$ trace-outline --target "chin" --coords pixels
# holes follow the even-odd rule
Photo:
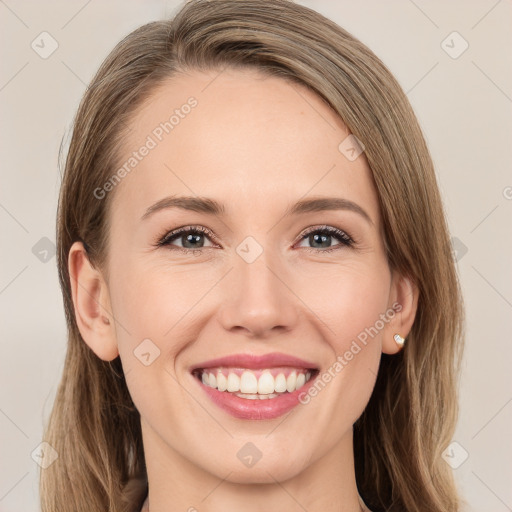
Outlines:
[[[256,465],[251,468],[240,468],[239,466],[227,467],[225,475],[217,475],[222,479],[230,471],[232,471],[226,479],[229,482],[239,484],[274,484],[277,482],[284,482],[294,477],[306,468],[297,467],[293,462],[289,460],[278,463],[265,463],[261,459]]]

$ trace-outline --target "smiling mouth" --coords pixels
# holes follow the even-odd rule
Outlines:
[[[304,385],[318,374],[319,370],[312,368],[276,367],[258,370],[235,367],[219,367],[217,368],[196,369],[191,373],[206,387],[250,400],[264,400],[273,399],[283,395],[289,394],[301,389]]]

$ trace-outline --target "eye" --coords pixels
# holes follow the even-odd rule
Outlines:
[[[215,247],[215,244],[205,245],[205,238],[208,242],[211,239],[216,240],[216,236],[209,229],[202,226],[186,226],[167,233],[155,244],[158,247],[167,247],[187,253],[199,254],[205,249]],[[301,235],[301,239],[310,243],[314,247],[304,247],[304,249],[318,253],[326,253],[346,247],[350,247],[354,245],[354,240],[345,232],[337,228],[330,226],[317,226],[310,229]],[[332,238],[339,240],[338,244],[332,245]],[[181,245],[176,245],[174,241],[179,241]]]
[[[193,252],[197,254],[203,249],[213,247],[213,245],[204,245],[205,238],[211,237],[213,239],[217,238],[209,229],[202,226],[187,226],[182,228],[179,228],[168,233],[159,240],[156,245],[159,247],[168,246],[173,249],[176,249],[186,253]],[[177,246],[173,244],[174,241],[178,241],[183,245]]]
[[[354,245],[354,241],[350,236],[340,229],[330,226],[322,226],[320,227],[316,227],[310,228],[307,232],[302,234],[301,240],[305,240],[310,243],[313,247],[305,247],[306,250],[317,252],[329,252],[340,249],[344,247],[350,247]],[[333,238],[337,239],[340,243],[333,246],[331,242]]]

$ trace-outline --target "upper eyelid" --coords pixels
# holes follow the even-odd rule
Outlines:
[[[307,236],[313,233],[322,231],[326,232],[331,236],[338,239],[343,241],[343,245],[353,247],[357,247],[357,240],[352,237],[346,230],[332,226],[328,225],[316,225],[306,229],[302,231],[298,238],[298,242],[302,241]],[[320,251],[323,252],[328,252],[326,251]]]
[[[324,230],[330,232],[336,235],[338,231],[346,235],[347,237],[352,239],[352,237],[343,229],[328,225],[316,225],[309,228],[307,228],[301,232],[300,237],[303,237],[314,232]]]
[[[183,233],[191,232],[196,231],[210,236],[213,240],[218,241],[219,239],[210,229],[202,226],[196,225],[198,226],[192,225],[187,225],[170,231],[163,235],[159,240],[163,242],[169,240],[175,236],[179,235]]]
[[[211,237],[214,242],[219,243],[219,238],[210,229],[200,225],[187,225],[170,231],[160,238],[158,244],[162,244],[183,233],[196,231]],[[304,229],[300,234],[296,243],[300,241],[308,235],[317,231],[325,230],[332,233],[333,236],[337,236],[340,238],[344,238],[337,234],[337,230],[345,235],[353,245],[356,241],[346,230],[325,224],[322,225],[314,225]]]

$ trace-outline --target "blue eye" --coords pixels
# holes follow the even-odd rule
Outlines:
[[[302,240],[306,239],[311,244],[330,244],[325,248],[307,247],[306,249],[318,252],[330,252],[345,247],[351,247],[354,243],[353,239],[343,231],[330,226],[319,227],[313,228],[302,235]],[[340,243],[333,246],[328,242],[333,238],[337,239]]]
[[[156,244],[157,247],[166,247],[186,253],[193,253],[197,255],[201,253],[203,249],[209,249],[216,246],[214,244],[208,245],[204,245],[205,239],[209,241],[211,239],[216,240],[217,238],[209,229],[202,226],[188,226],[171,231],[164,235]],[[346,247],[350,247],[354,245],[354,241],[348,234],[341,230],[330,226],[317,226],[302,234],[300,241],[307,240],[311,245],[319,244],[321,247],[303,247],[309,251],[313,251],[317,253],[326,253]],[[331,242],[332,239],[337,239],[340,243],[333,245]],[[173,244],[175,241],[179,241],[181,246]]]
[[[157,244],[159,246],[172,246],[173,249],[181,250],[188,253],[190,251],[196,252],[202,249],[212,247],[202,245],[201,241],[207,234],[214,238],[216,237],[207,228],[200,226],[188,226],[186,227],[177,229],[165,235]],[[176,240],[180,240],[183,246],[173,246],[172,243]]]

